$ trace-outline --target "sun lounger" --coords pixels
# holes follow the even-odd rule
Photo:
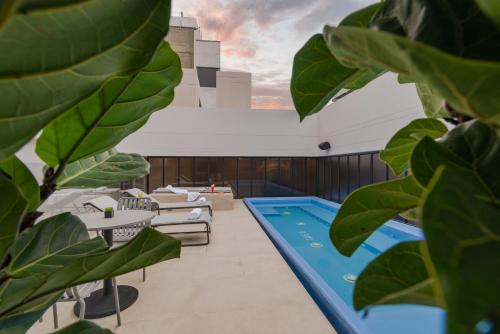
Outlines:
[[[212,202],[208,201],[203,202],[199,200],[191,202],[181,202],[161,203],[152,197],[148,194],[136,188],[131,188],[122,192],[134,197],[139,197],[139,194],[142,194],[142,198],[149,198],[153,204],[153,209],[157,209],[160,216],[160,210],[167,210],[169,211],[181,209],[208,208],[210,216],[213,216],[213,211]]]
[[[188,213],[171,213],[161,216],[157,216],[151,220],[151,227],[156,228],[160,227],[177,226],[183,226],[200,225],[204,228],[202,230],[186,231],[164,232],[169,235],[180,234],[197,234],[202,233],[206,235],[206,241],[201,243],[189,243],[187,244],[183,243],[182,246],[196,246],[207,245],[210,243],[210,239],[209,235],[211,231],[210,222],[211,224],[212,218],[208,213],[202,213],[201,216],[196,219],[188,219]]]

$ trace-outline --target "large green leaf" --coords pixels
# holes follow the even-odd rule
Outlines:
[[[53,333],[56,334],[71,334],[75,333],[82,334],[109,334],[113,333],[110,330],[101,328],[96,324],[92,322],[83,320],[72,324]]]
[[[34,211],[38,207],[40,200],[40,192],[38,183],[32,174],[29,170],[16,156],[13,156],[0,163],[0,169],[11,178],[11,179],[18,187],[25,199],[27,199],[29,204],[28,208],[28,212]]]
[[[444,107],[444,100],[439,96],[432,92],[432,90],[427,86],[423,84],[416,83],[417,93],[420,99],[422,106],[427,117],[432,118],[441,118],[446,117],[448,113],[446,111]]]
[[[385,252],[368,264],[359,276],[356,282],[354,293],[354,305],[357,310],[378,305],[391,304],[417,304],[435,306],[443,306],[442,301],[436,295],[434,291],[436,284],[436,279],[429,275],[426,265],[426,261],[421,251],[421,247],[426,247],[424,241],[412,241],[398,244]]]
[[[449,52],[455,54],[459,54],[463,49],[463,43],[462,32],[460,22],[453,12],[452,8],[447,0],[386,0],[381,8],[373,18],[370,24],[371,28],[403,35],[412,40],[416,40]]]
[[[16,242],[12,252],[12,261],[0,274],[3,282],[0,288],[0,319],[5,322],[21,315],[29,315],[49,307],[65,288],[97,280],[116,276],[169,259],[180,256],[180,242],[166,235],[151,229],[146,229],[142,231],[132,240],[123,246],[108,250],[106,244],[102,238],[88,239],[85,225],[76,217],[66,213],[45,220],[22,233]]]
[[[325,33],[326,39],[333,54],[343,65],[364,68],[371,68],[375,66],[404,75],[421,84],[428,86],[436,94],[446,100],[451,107],[461,113],[478,118],[489,124],[500,125],[500,111],[497,107],[500,103],[500,83],[498,79],[500,75],[500,63],[496,62],[467,59],[452,55],[422,43],[389,33],[356,27],[325,27]]]
[[[356,190],[349,195],[346,199],[335,217],[330,229],[330,237],[334,245],[338,251],[347,256],[351,256],[354,252],[373,232],[387,221],[397,215],[414,209],[418,206],[421,194],[423,190],[411,175],[404,178],[366,186]]]
[[[425,187],[434,175],[438,167],[444,165],[455,167],[461,167],[475,171],[477,174],[496,196],[500,196],[500,175],[498,172],[498,166],[500,166],[500,140],[497,130],[478,121],[470,121],[459,126],[448,133],[439,143],[427,138],[418,143],[413,152],[411,159],[411,165],[414,176]]]
[[[99,154],[93,157],[80,160],[67,165],[62,173],[57,180],[57,188],[64,188],[86,187],[88,188],[105,186],[136,179],[149,174],[149,164],[141,155],[119,153],[115,150],[111,150]]]
[[[302,121],[307,116],[318,112],[334,97],[343,89],[357,89],[362,87],[382,73],[381,72],[369,70],[361,70],[353,68],[348,68],[341,65],[330,52],[325,42],[324,37],[320,34],[316,34],[310,38],[302,48],[295,54],[291,82],[291,92],[296,109]],[[339,25],[354,26],[367,26],[374,13],[380,8],[381,4],[374,4],[352,14],[345,18]]]
[[[93,92],[110,76],[134,73],[146,64],[168,31],[170,15],[170,0],[133,0],[129,1],[115,0],[74,0],[54,1],[8,0],[0,4],[0,79],[0,100],[2,104],[0,111],[0,161],[11,155],[51,121]]]
[[[114,77],[107,81],[99,90],[46,127],[37,142],[36,152],[49,166],[54,167],[62,162],[70,163],[80,159],[89,157],[114,147],[125,137],[140,128],[148,119],[153,112],[166,106],[173,100],[175,87],[180,82],[182,75],[179,57],[170,47],[168,43],[163,42],[158,49],[148,65],[133,75],[129,76]]]
[[[28,206],[28,203],[21,193],[19,189],[11,180],[1,173],[0,174],[0,194],[2,194],[2,198],[0,201],[0,265],[3,261],[6,253],[11,246],[17,235],[22,218],[26,211]]]
[[[387,163],[389,165],[396,175],[400,175],[408,169],[411,155],[414,148],[421,139],[426,136],[433,138],[438,138],[444,135],[447,131],[447,127],[440,121],[428,118],[426,119],[417,119],[398,131],[390,140],[385,149],[380,152],[380,159]]]
[[[493,21],[498,25],[500,26],[500,3],[496,0],[476,0],[477,5],[479,6],[485,15],[486,15]]]
[[[471,333],[478,322],[491,316],[497,316],[500,309],[500,290],[497,285],[500,274],[500,201],[473,171],[447,166],[438,169],[430,183],[423,203],[422,214],[423,228],[431,258],[442,286],[447,307],[448,333]]]

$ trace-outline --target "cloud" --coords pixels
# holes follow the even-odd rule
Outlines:
[[[256,109],[294,109],[292,100],[288,84],[282,84],[278,85],[254,85],[252,92],[252,107]]]
[[[307,2],[300,0],[239,0],[227,2],[223,2],[219,0],[201,0],[187,12],[188,14],[197,18],[203,34],[210,38],[221,40],[223,53],[227,57],[252,58],[257,54],[258,46],[254,39],[256,36],[248,31],[258,29],[256,30],[266,31],[279,21],[287,17],[287,15],[307,5]]]
[[[298,20],[295,23],[294,29],[301,33],[305,32],[312,33],[321,32],[325,24],[336,25],[347,15],[373,2],[372,0],[319,0],[315,2],[310,2],[310,4],[314,4],[308,12]]]

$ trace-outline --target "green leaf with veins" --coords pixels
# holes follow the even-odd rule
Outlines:
[[[425,44],[389,33],[354,27],[325,27],[325,34],[327,42],[335,58],[345,66],[364,68],[378,67],[404,75],[421,84],[428,86],[436,94],[446,100],[451,107],[461,113],[480,119],[485,123],[500,126],[500,112],[497,107],[500,103],[500,83],[497,79],[500,75],[500,63],[496,62],[466,59],[449,54]]]
[[[426,260],[420,249],[426,246],[424,241],[411,241],[401,243],[389,249],[373,260],[367,265],[359,276],[356,281],[353,298],[354,302],[354,307],[358,310],[379,305],[394,304],[416,304],[434,306],[444,306],[439,298],[434,291],[436,284],[436,278],[429,275],[426,265]]]
[[[180,82],[182,75],[179,57],[171,48],[167,42],[162,42],[149,63],[138,72],[128,76],[121,76],[110,78],[92,95],[65,113],[45,128],[37,142],[36,153],[51,167],[89,157],[114,147],[126,136],[143,126],[152,113],[170,104],[174,97],[174,89]]]
[[[335,217],[330,229],[330,238],[338,251],[344,255],[351,256],[358,247],[378,228],[390,219],[398,215],[414,209],[418,207],[421,194],[423,190],[411,175],[404,178],[376,184],[365,186],[354,191],[346,198]]]
[[[41,1],[19,0],[17,1],[3,1],[0,7],[0,50],[4,50],[0,55],[0,100],[2,104],[0,111],[0,161],[11,155],[26,143],[50,122],[94,92],[107,78],[117,75],[129,75],[146,65],[159,44],[164,38],[168,30],[170,15],[170,0],[89,0]]]
[[[111,330],[101,328],[96,324],[92,322],[84,320],[79,321],[74,323],[68,326],[53,333],[54,334],[76,334],[74,333],[83,334],[112,334]]]
[[[118,153],[115,149],[98,154],[99,155],[74,162],[66,166],[63,171],[57,179],[56,182],[58,188],[79,188],[77,187],[92,188],[116,184],[122,182],[134,180],[149,174],[149,164],[141,155]]]
[[[454,168],[459,167],[474,170],[478,176],[496,196],[500,196],[500,175],[498,172],[498,166],[500,166],[500,139],[497,130],[478,121],[474,120],[457,126],[438,142],[433,141],[429,138],[424,138],[415,148],[411,160],[411,166],[414,176],[425,187],[434,175],[438,167],[442,165],[450,166]]]
[[[417,119],[398,131],[390,140],[384,149],[380,153],[380,159],[384,161],[393,171],[395,175],[400,175],[408,169],[410,158],[414,148],[423,137],[427,136],[434,139],[443,136],[447,131],[447,127],[440,121],[428,118],[426,119]]]
[[[2,198],[0,201],[0,264],[3,263],[5,257],[9,249],[17,236],[22,219],[28,207],[28,202],[23,196],[20,190],[14,182],[0,172],[0,194],[2,194]]]
[[[448,114],[444,108],[444,100],[439,96],[432,92],[432,90],[427,86],[423,84],[416,83],[417,93],[421,102],[422,106],[427,117],[432,118],[442,118],[447,116]]]
[[[454,13],[452,7],[447,0],[386,0],[381,8],[374,16],[370,24],[370,28],[377,30],[393,33],[406,37],[411,40],[415,40],[454,54],[460,54],[463,49],[463,43],[462,32],[460,22]]]
[[[499,26],[500,26],[500,4],[498,1],[494,0],[476,0],[476,2],[479,7],[483,13]]]
[[[47,219],[24,231],[17,240],[12,250],[12,259],[8,266],[0,273],[4,280],[0,293],[0,324],[16,324],[10,320],[25,315],[29,316],[31,312],[39,312],[49,307],[66,288],[93,281],[121,275],[180,255],[180,241],[151,229],[144,229],[132,240],[123,246],[107,250],[107,246],[102,238],[88,239],[86,228],[79,218],[68,213],[64,213]]]
[[[39,204],[40,200],[40,192],[38,183],[28,168],[15,156],[11,156],[11,157],[7,159],[0,163],[0,170],[9,176],[13,182],[17,185],[19,190],[22,194],[29,204],[27,211],[30,212],[36,210]]]
[[[447,309],[448,333],[471,333],[479,321],[498,313],[500,309],[500,289],[498,289],[498,278],[500,274],[500,226],[500,201],[474,171],[447,165],[439,167],[429,184],[423,203],[422,214],[423,228],[430,256],[442,286]]]
[[[291,92],[294,103],[301,120],[310,115],[320,111],[326,105],[343,89],[357,89],[362,87],[382,73],[381,72],[372,70],[361,70],[345,67],[340,64],[330,52],[325,42],[324,37],[320,34],[316,34],[310,38],[302,48],[297,53],[294,58],[291,85]],[[375,12],[380,8],[381,4],[374,4],[352,14],[345,18],[339,25],[366,26]]]

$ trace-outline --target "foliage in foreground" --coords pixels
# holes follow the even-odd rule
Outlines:
[[[124,138],[144,125],[152,113],[169,105],[182,76],[179,58],[164,39],[169,27],[170,0],[145,0],[33,1],[0,1],[0,192],[2,196],[0,203],[0,333],[24,333],[61,295],[66,288],[84,283],[120,275],[180,255],[180,242],[152,229],[145,229],[126,245],[110,250],[102,238],[91,238],[79,218],[68,213],[56,215],[34,224],[40,214],[37,209],[59,187],[98,187],[135,179],[149,173],[149,164],[140,155],[119,153],[113,148]],[[41,187],[28,169],[14,154],[41,131],[36,143],[36,153],[46,163],[44,180]],[[106,332],[87,322],[79,322],[58,332],[64,333],[85,332]]]
[[[379,156],[398,175],[409,174],[399,179],[360,188],[347,197],[331,226],[330,235],[334,246],[344,255],[351,256],[372,233],[389,219],[401,215],[417,221],[423,229],[425,240],[402,243],[388,250],[370,263],[360,275],[355,285],[354,304],[356,309],[368,309],[377,305],[402,303],[429,305],[444,308],[447,312],[448,333],[472,333],[479,322],[488,322],[496,333],[500,330],[500,213],[500,8],[495,1],[481,0],[388,0],[362,9],[346,17],[337,27],[325,26],[323,34],[314,35],[295,56],[291,88],[293,99],[301,119],[321,110],[330,100],[362,87],[385,72],[397,72],[400,83],[415,83],[427,118],[413,121],[395,134]],[[443,119],[456,126],[448,132]]]

